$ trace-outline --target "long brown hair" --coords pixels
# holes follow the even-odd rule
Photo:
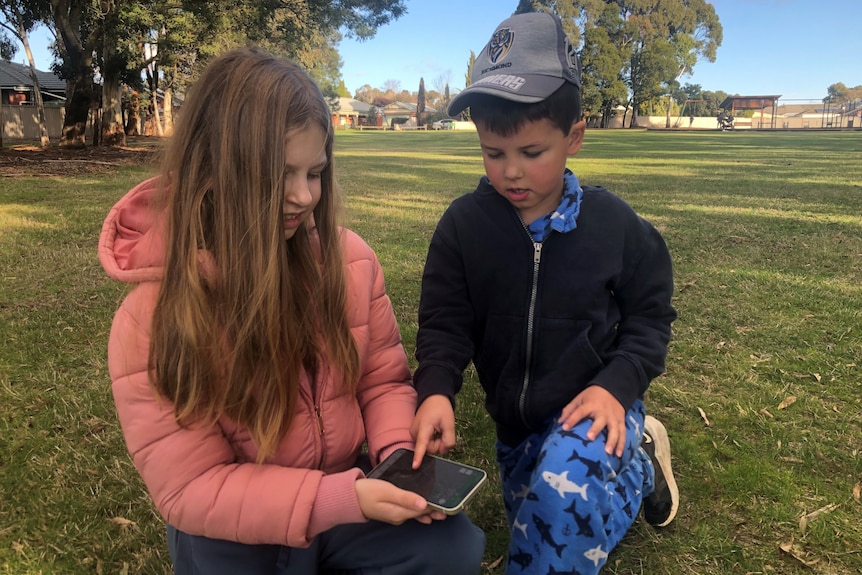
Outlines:
[[[259,462],[272,454],[292,421],[303,371],[314,379],[323,361],[348,392],[354,390],[360,371],[358,352],[346,318],[346,289],[338,223],[342,204],[333,177],[331,119],[324,98],[310,77],[294,64],[252,47],[228,52],[212,61],[188,94],[172,141],[166,151],[162,178],[167,219],[166,260],[163,281],[154,313],[150,354],[150,375],[155,389],[173,403],[176,419],[182,426],[195,422],[214,423],[224,415],[248,429],[258,448]],[[321,198],[314,211],[314,222],[306,221],[287,242],[284,237],[283,214],[286,135],[293,129],[317,126],[326,134],[325,152],[328,162],[321,174]]]

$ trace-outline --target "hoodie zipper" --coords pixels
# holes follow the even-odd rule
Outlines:
[[[539,242],[532,241],[532,236],[530,236],[534,248],[533,259],[533,264],[532,285],[529,308],[528,309],[526,342],[525,365],[525,369],[519,399],[519,414],[523,424],[528,427],[529,426],[526,414],[526,399],[531,380],[530,379],[530,373],[531,369],[535,313],[538,288],[538,280],[543,244]],[[529,234],[529,230],[524,226],[525,230]]]

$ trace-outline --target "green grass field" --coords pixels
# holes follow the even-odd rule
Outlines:
[[[667,424],[682,501],[679,518],[661,532],[639,522],[610,557],[605,574],[857,574],[862,572],[862,376],[862,132],[731,133],[699,132],[588,131],[582,152],[568,163],[585,184],[601,184],[623,197],[663,232],[675,261],[677,319],[665,374],[653,383],[647,398],[648,409]],[[0,574],[170,573],[162,526],[128,457],[114,413],[104,355],[111,318],[126,288],[107,279],[98,264],[95,247],[102,219],[117,198],[152,171],[144,166],[71,176],[17,175],[0,181]],[[452,199],[472,189],[482,172],[475,133],[338,132],[336,147],[337,171],[348,200],[348,223],[378,251],[411,362],[422,264],[437,219]],[[501,573],[507,540],[493,458],[493,433],[474,374],[469,370],[458,408],[459,448],[451,456],[488,469],[493,479],[468,511],[488,535],[487,573]]]

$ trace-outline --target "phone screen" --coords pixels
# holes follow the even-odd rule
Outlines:
[[[438,457],[426,455],[418,469],[412,469],[413,451],[400,448],[371,472],[368,477],[386,480],[400,488],[418,493],[432,505],[445,511],[458,510],[486,479],[486,473],[482,470]]]

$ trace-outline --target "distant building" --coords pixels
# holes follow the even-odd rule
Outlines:
[[[337,101],[338,110],[332,110],[332,123],[334,128],[350,128],[369,125],[377,125],[378,118],[369,118],[369,112],[371,111],[372,105],[347,97],[340,97]]]
[[[418,125],[417,118],[417,104],[409,102],[395,101],[382,108],[384,119],[386,125],[392,127],[396,125],[401,125],[407,127],[414,127]],[[427,119],[427,116],[435,114],[438,110],[427,105],[423,114]]]
[[[2,97],[2,105],[7,106],[35,105],[35,93],[29,66],[23,65],[0,59],[0,93]],[[42,95],[44,104],[48,106],[59,106],[64,104],[65,96],[66,82],[51,72],[37,71],[36,75]]]

